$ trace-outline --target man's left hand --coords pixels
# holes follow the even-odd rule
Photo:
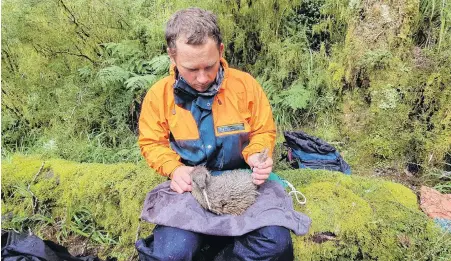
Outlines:
[[[251,168],[253,172],[252,174],[253,182],[254,184],[259,185],[263,184],[265,181],[269,176],[272,170],[273,165],[273,161],[272,158],[268,157],[264,163],[263,161],[263,163],[259,161],[259,153],[258,153],[251,155],[248,159],[248,163]]]

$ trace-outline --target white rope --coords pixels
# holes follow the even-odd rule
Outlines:
[[[288,193],[291,197],[292,194],[294,194],[297,201],[300,205],[302,205],[306,204],[307,200],[306,198],[300,191],[296,190],[296,188],[290,183],[286,180],[282,180],[290,187],[291,191]],[[304,199],[301,203],[300,199],[299,201],[298,194],[302,196]]]

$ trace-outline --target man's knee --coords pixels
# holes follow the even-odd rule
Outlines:
[[[154,231],[153,235],[144,240],[139,240],[136,245],[139,255],[141,261],[160,260],[169,260],[173,261],[178,260],[192,260],[194,255],[199,248],[200,244],[200,235],[196,233],[175,228],[162,226],[157,226]]]
[[[199,247],[200,241],[200,236],[196,233],[175,228],[169,227],[159,227],[157,232],[156,230],[154,234],[155,240],[159,240],[156,245],[155,251],[159,251],[161,256],[166,258],[163,260],[192,260],[193,257],[196,251]]]
[[[180,245],[182,246],[172,246],[161,251],[162,260],[167,260],[176,261],[174,260],[180,261],[184,260],[188,261],[193,259],[194,254],[192,249],[190,249],[190,246],[186,246]]]
[[[276,226],[269,226],[261,228],[257,231],[261,240],[266,243],[260,245],[264,248],[265,252],[275,257],[278,256],[285,256],[283,257],[291,256],[293,252],[292,241],[291,236],[289,230],[284,227]]]

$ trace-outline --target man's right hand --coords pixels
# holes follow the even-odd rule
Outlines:
[[[170,188],[174,191],[181,193],[188,191],[192,191],[191,178],[190,174],[193,168],[194,167],[184,166],[178,166],[174,171],[172,175],[172,179],[170,184]]]

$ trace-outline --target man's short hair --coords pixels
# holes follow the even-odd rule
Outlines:
[[[189,9],[180,10],[173,14],[166,26],[165,36],[169,50],[170,49],[176,50],[176,40],[181,37],[186,37],[186,44],[195,45],[200,45],[206,42],[208,37],[212,38],[218,46],[222,43],[222,38],[216,17],[212,12],[197,8],[187,8]]]

